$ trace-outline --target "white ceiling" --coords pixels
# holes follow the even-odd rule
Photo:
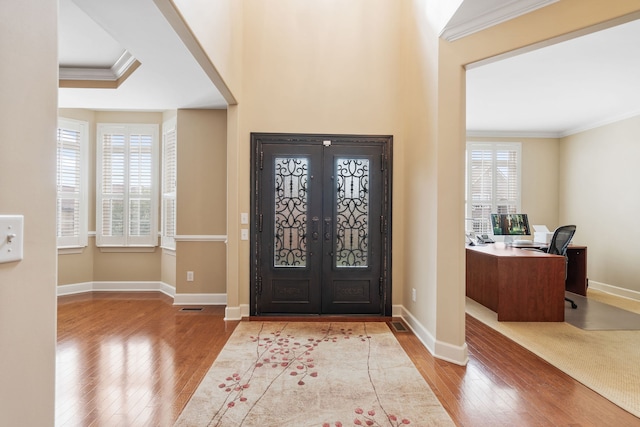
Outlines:
[[[59,88],[59,108],[84,108],[98,110],[132,110],[159,111],[181,108],[227,108],[225,100],[173,30],[152,0],[60,0],[59,37],[59,59],[63,65],[88,66],[112,57],[115,52],[129,51],[142,65],[116,89],[93,89]],[[98,52],[106,52],[102,57]]]
[[[476,68],[467,70],[467,132],[478,135],[534,135],[556,137],[564,136],[640,114],[640,19]]]
[[[111,67],[125,50],[121,44],[112,37],[71,0],[59,0],[59,62],[61,66],[70,67]]]
[[[486,135],[562,136],[640,113],[640,32],[640,20],[625,24],[489,64],[467,69],[467,129],[470,134]],[[88,66],[108,63],[99,51],[111,58],[126,50],[143,64],[117,89],[80,89],[60,88],[58,105],[63,108],[85,108],[97,110],[134,110],[157,111],[181,108],[227,108],[224,99],[173,30],[152,0],[60,0],[60,60],[62,65]],[[462,36],[553,2],[549,0],[465,0],[443,32],[454,30]],[[522,9],[514,11],[515,5]]]

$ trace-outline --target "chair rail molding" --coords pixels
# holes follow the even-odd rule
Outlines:
[[[211,241],[222,242],[227,243],[227,235],[176,235],[174,238],[176,242],[181,241]]]

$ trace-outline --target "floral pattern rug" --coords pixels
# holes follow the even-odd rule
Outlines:
[[[451,419],[384,322],[241,322],[236,329],[176,422],[175,426],[268,427],[274,426],[319,427],[361,426],[454,426]]]

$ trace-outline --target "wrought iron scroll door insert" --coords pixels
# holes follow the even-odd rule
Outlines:
[[[390,261],[391,165],[392,136],[297,135],[287,134],[252,134],[251,305],[251,315],[282,314],[356,314],[391,315],[391,265]]]

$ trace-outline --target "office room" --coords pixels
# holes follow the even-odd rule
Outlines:
[[[640,197],[631,187],[640,177],[640,172],[635,164],[639,154],[640,104],[638,97],[640,86],[635,77],[639,65],[637,35],[640,30],[639,21],[632,21],[513,57],[467,67],[467,142],[521,143],[520,210],[528,214],[530,225],[546,225],[550,231],[563,224],[575,224],[577,228],[572,242],[589,247],[589,287],[640,300],[640,266],[636,261],[640,250],[634,243],[640,236],[640,229],[633,224],[640,205]]]
[[[634,244],[640,233],[634,224],[640,200],[634,184],[640,180],[640,172],[635,164],[640,155],[640,85],[635,77],[640,65],[639,20],[627,20],[591,33],[522,53],[483,61],[467,66],[467,149],[473,150],[497,148],[516,153],[520,160],[512,177],[518,180],[517,212],[528,214],[531,229],[527,236],[512,237],[534,240],[535,225],[545,225],[552,232],[558,227],[570,224],[577,226],[570,244],[584,249],[587,279],[585,297],[568,292],[567,297],[578,304],[576,309],[565,300],[562,324],[500,324],[500,316],[485,307],[490,299],[477,298],[477,289],[467,290],[467,312],[484,320],[500,331],[597,390],[608,386],[613,401],[630,399],[624,392],[637,393],[638,377],[624,383],[612,384],[605,378],[572,365],[586,367],[598,358],[594,353],[603,352],[607,356],[598,362],[614,367],[615,375],[625,376],[636,369],[624,359],[633,358],[632,343],[637,342],[640,325],[640,266],[637,261],[640,249]],[[492,231],[489,219],[483,229],[479,224],[486,214],[474,214],[472,206],[467,206],[465,224],[466,231]],[[554,336],[562,336],[574,354],[586,354],[585,362],[562,360],[560,346]],[[474,197],[470,189],[479,180],[471,175],[471,161],[468,156],[467,199],[482,202],[482,195]],[[593,341],[583,348],[579,343],[596,335],[604,338],[602,342]],[[508,241],[512,236],[491,236],[496,242]],[[516,309],[522,314],[525,310],[529,301]],[[509,205],[506,198],[497,204]],[[467,281],[474,273],[467,270]]]

